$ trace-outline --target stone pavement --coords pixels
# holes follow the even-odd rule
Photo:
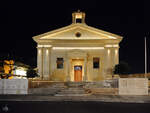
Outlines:
[[[96,95],[80,96],[58,96],[42,95],[0,95],[0,101],[90,101],[109,102],[113,102],[130,103],[150,103],[150,95],[146,96],[128,96],[112,95]]]

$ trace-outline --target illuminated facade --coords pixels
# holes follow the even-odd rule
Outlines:
[[[85,22],[85,13],[79,11],[77,12],[72,13],[72,24],[65,27],[48,32],[37,36],[32,37],[37,43],[37,58],[38,74],[39,72],[41,78],[44,79],[49,79],[55,81],[98,81],[112,78],[112,70],[115,64],[118,64],[119,56],[119,44],[123,37],[107,32],[88,26]]]

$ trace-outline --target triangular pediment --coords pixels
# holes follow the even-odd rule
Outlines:
[[[122,38],[121,36],[117,35],[97,29],[89,26],[85,24],[81,24],[77,23],[79,24],[72,24],[68,26],[58,29],[42,34],[34,37],[33,36],[34,40],[84,40],[85,39],[90,40],[95,39],[99,40],[104,39],[118,39]]]

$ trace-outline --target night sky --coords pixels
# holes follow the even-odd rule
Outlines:
[[[150,37],[149,31],[150,19],[148,7],[148,4],[141,2],[135,1],[137,2],[123,2],[122,0],[114,2],[112,2],[105,0],[105,2],[101,0],[72,0],[68,1],[60,0],[54,0],[56,1],[49,0],[49,2],[44,1],[40,2],[36,1],[29,1],[29,2],[21,0],[19,1],[12,0],[12,1],[1,2],[0,11],[0,37],[1,41],[0,46],[0,54],[6,54],[4,55],[10,54],[19,57],[23,61],[28,64],[34,64],[33,59],[36,59],[36,44],[31,37],[71,24],[72,20],[72,12],[76,11],[79,9],[86,13],[86,23],[90,26],[96,27],[96,28],[123,36],[124,38],[120,45],[120,61],[124,61],[128,63],[131,68],[131,73],[144,73],[144,37],[147,36],[148,52],[148,71],[150,71],[150,63],[149,65],[150,57],[150,41],[149,37]]]

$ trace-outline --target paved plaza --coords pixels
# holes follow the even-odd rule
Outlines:
[[[50,101],[48,102],[53,101],[89,101],[93,102],[91,101],[107,102],[114,102],[131,103],[150,103],[150,95],[146,96],[127,96],[111,95],[97,95],[81,96],[54,96],[46,95],[42,95],[38,94],[40,95],[0,95],[0,101]]]
[[[7,105],[8,109],[7,113],[149,113],[149,108],[150,104],[148,103],[122,103],[118,102],[116,103],[108,102],[90,101],[68,101],[70,100],[62,101],[48,101],[50,98],[47,101],[46,98],[48,97],[45,97],[44,101],[38,101],[37,97],[32,99],[32,100],[36,99],[36,101],[0,101],[0,113],[4,113],[2,110],[3,106]],[[31,97],[30,98],[31,100]],[[41,100],[41,97],[40,98]]]

